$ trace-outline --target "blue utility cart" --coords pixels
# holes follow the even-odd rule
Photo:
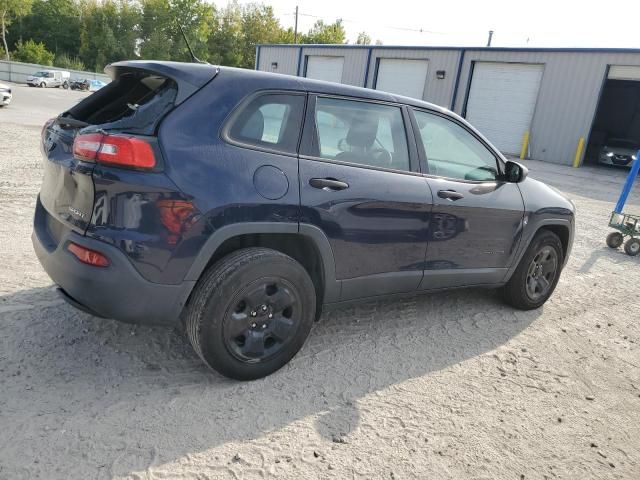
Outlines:
[[[640,254],[640,216],[623,213],[623,209],[626,201],[640,170],[640,150],[636,155],[636,159],[633,164],[615,208],[611,215],[608,225],[618,231],[610,232],[605,241],[610,248],[618,249],[624,242],[624,250],[629,255],[634,256]]]

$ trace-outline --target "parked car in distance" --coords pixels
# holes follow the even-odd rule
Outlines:
[[[107,85],[107,83],[99,80],[93,79],[95,80],[89,80],[88,85],[88,91],[93,92],[100,90],[102,88]]]
[[[36,206],[32,239],[39,260],[69,304],[95,315],[138,323],[183,324],[194,349],[207,365],[227,376],[242,380],[264,377],[286,364],[300,350],[323,306],[368,298],[473,286],[500,288],[507,303],[518,309],[535,309],[547,302],[570,255],[574,232],[574,204],[559,192],[529,177],[525,166],[504,158],[481,134],[456,114],[431,104],[378,91],[283,75],[207,65],[149,61],[111,63],[106,69],[114,81],[43,126],[44,178]]]
[[[69,88],[70,76],[70,72],[58,70],[41,70],[27,77],[26,81],[29,86],[34,87],[48,88],[55,87],[61,87],[65,89]]]
[[[12,92],[11,87],[5,84],[1,83],[0,84],[0,107],[4,106],[9,105],[12,99]]]
[[[88,90],[89,88],[89,80],[87,79],[76,78],[70,80],[69,86],[71,90]]]
[[[599,163],[603,164],[627,167],[631,167],[636,160],[637,153],[640,148],[640,142],[626,139],[616,138],[610,138],[602,148],[599,155]]]

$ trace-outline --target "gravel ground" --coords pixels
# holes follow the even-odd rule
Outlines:
[[[640,479],[640,324],[640,259],[604,247],[608,216],[626,174],[621,171],[585,167],[578,170],[530,161],[531,174],[568,193],[578,207],[577,234],[572,256],[552,299],[538,311],[520,312],[504,306],[495,293],[481,290],[458,291],[392,301],[378,301],[325,313],[297,358],[279,372],[263,380],[242,384],[217,376],[204,368],[180,333],[161,328],[143,328],[97,319],[73,309],[58,299],[32,251],[30,237],[32,212],[40,181],[39,128],[43,121],[83,97],[80,93],[17,87],[13,105],[0,111],[0,242],[3,251],[0,273],[0,479],[327,478],[542,479]],[[640,214],[640,184],[630,198],[629,211]]]

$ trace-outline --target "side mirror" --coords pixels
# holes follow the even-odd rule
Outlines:
[[[504,178],[507,182],[512,183],[519,183],[525,180],[528,174],[528,168],[521,164],[517,162],[512,161],[508,160],[505,165],[505,173]]]

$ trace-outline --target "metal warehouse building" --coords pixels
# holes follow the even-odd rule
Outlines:
[[[565,164],[596,163],[600,148],[611,138],[632,140],[640,146],[640,49],[539,49],[505,48],[403,47],[346,45],[258,45],[255,66],[260,70],[325,80],[366,87],[418,98],[451,109],[471,122],[506,154],[519,155],[524,141],[528,135],[527,156],[536,159]],[[583,138],[585,148],[577,148]]]

